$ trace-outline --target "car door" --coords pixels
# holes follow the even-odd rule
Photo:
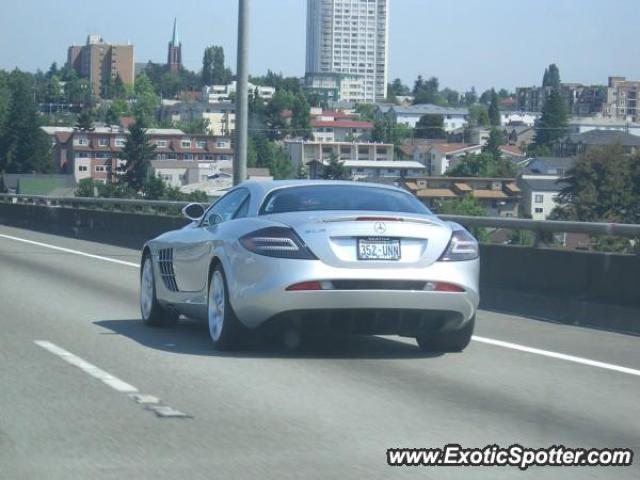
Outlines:
[[[175,274],[176,284],[179,291],[188,292],[199,292],[204,290],[206,286],[209,263],[210,253],[217,240],[218,224],[233,220],[248,205],[249,197],[249,191],[245,188],[237,188],[224,195],[208,209],[197,227],[184,230],[180,241],[175,244],[173,254],[173,265]]]

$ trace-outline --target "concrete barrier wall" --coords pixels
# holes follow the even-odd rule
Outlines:
[[[617,322],[616,329],[640,333],[640,256],[583,252],[500,245],[481,245],[481,295],[484,307],[511,311],[571,323],[608,327]],[[0,203],[0,223],[35,230],[132,248],[140,248],[145,241],[167,231],[179,228],[187,224],[187,219],[157,215]]]
[[[563,296],[584,300],[621,305],[640,306],[640,256],[591,252],[571,251],[500,245],[481,245],[481,282],[484,287],[491,288],[510,289],[526,293],[534,293],[552,297]]]

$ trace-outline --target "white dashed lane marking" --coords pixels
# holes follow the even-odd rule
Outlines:
[[[99,368],[74,354],[48,341],[40,340],[35,340],[34,343],[49,352],[93,377],[99,380],[113,389],[121,393],[128,393],[129,397],[138,403],[146,406],[147,409],[155,412],[158,417],[167,418],[189,418],[189,416],[168,406],[162,404],[161,400],[154,396],[139,393],[138,388],[122,380]]]

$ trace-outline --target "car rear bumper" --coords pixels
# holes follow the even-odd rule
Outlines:
[[[283,260],[253,255],[240,260],[231,266],[233,270],[226,278],[235,280],[229,287],[231,304],[240,321],[250,328],[257,328],[268,320],[288,318],[295,318],[297,322],[321,322],[333,324],[343,318],[345,323],[355,325],[365,317],[370,318],[369,324],[375,326],[391,325],[402,326],[403,322],[442,329],[457,329],[474,316],[479,302],[478,280],[479,270],[479,259],[463,262],[437,262],[425,268],[363,268],[351,269],[330,267],[319,261],[297,260]],[[359,281],[365,282],[379,279],[381,283],[399,281],[446,282],[462,287],[463,292],[442,292],[421,290],[351,289]],[[300,282],[347,280],[355,281],[346,289],[307,291],[286,291],[287,287]],[[251,258],[249,266],[246,258]]]

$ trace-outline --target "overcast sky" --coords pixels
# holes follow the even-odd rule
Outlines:
[[[441,85],[463,90],[475,86],[480,91],[492,86],[512,89],[516,86],[539,84],[546,64],[558,63],[563,81],[605,84],[609,75],[621,75],[640,80],[640,43],[638,39],[638,0],[390,0],[390,38],[389,79],[399,77],[409,84],[419,75],[439,77]],[[64,64],[68,45],[85,43],[87,33],[96,32],[109,42],[135,44],[135,62],[156,61],[165,63],[167,44],[171,34],[173,17],[177,16],[183,48],[183,61],[189,69],[200,69],[204,46],[215,44],[223,46],[234,71],[237,15],[237,0],[3,0],[0,22],[0,69],[46,70],[52,61]],[[306,0],[251,0],[251,42],[250,65],[252,74],[263,74],[268,68],[289,75],[303,76],[304,72]]]

